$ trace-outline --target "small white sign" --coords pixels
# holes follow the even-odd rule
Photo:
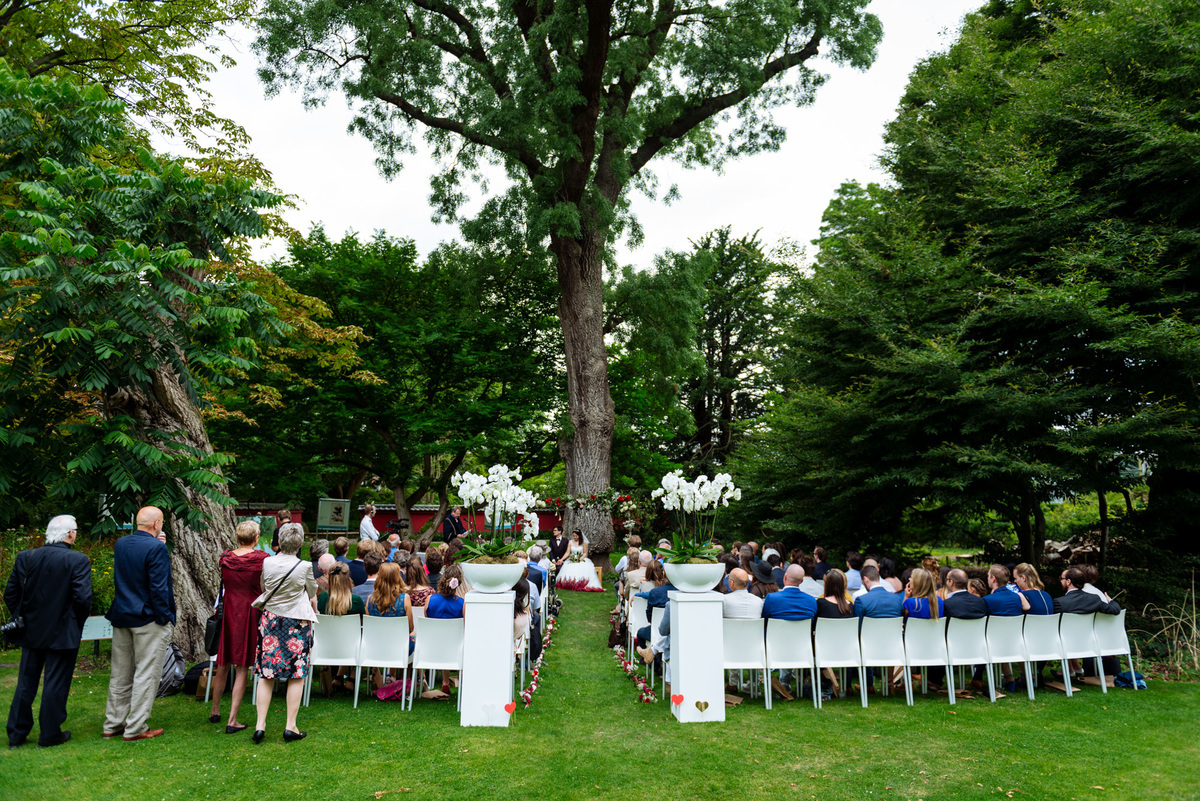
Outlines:
[[[102,616],[89,616],[86,620],[84,626],[81,640],[86,641],[93,640],[112,639],[113,632],[112,623]]]

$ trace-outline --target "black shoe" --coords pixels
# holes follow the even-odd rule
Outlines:
[[[9,750],[19,748],[27,743],[27,738],[23,737],[18,740],[10,741],[8,746]]]
[[[219,722],[220,718],[220,714],[212,714],[209,718],[209,722],[214,724]]]
[[[56,739],[44,743],[39,741],[38,747],[42,748],[56,746],[68,742],[71,738],[71,732],[64,729]]]
[[[283,733],[283,740],[286,742],[291,742],[301,740],[307,736],[307,732],[293,732],[285,729]]]
[[[265,737],[265,730],[256,730],[253,735],[252,739],[255,744],[261,744]]]
[[[244,724],[239,726],[227,725],[225,728],[225,734],[231,734],[240,732],[248,728],[248,724]]]

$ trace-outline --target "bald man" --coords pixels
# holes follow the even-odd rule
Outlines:
[[[170,639],[176,614],[169,555],[163,537],[163,512],[155,507],[145,507],[137,512],[135,532],[120,538],[114,548],[114,574],[115,598],[106,616],[113,626],[111,673],[103,735],[107,740],[121,735],[126,742],[148,739],[162,735],[163,729],[149,729],[148,722],[161,676],[165,650]]]
[[[735,568],[729,575],[730,592],[722,596],[724,618],[762,618],[763,600],[748,592],[747,588],[750,581],[750,576],[746,571],[740,568]]]

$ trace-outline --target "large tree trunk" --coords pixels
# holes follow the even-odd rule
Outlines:
[[[202,531],[190,528],[182,516],[170,514],[171,510],[164,510],[169,519],[172,575],[177,617],[174,639],[189,662],[206,658],[203,645],[205,623],[211,614],[220,584],[219,556],[223,550],[236,547],[234,538],[235,518],[233,509],[190,489],[180,481],[180,487],[190,506],[204,513],[208,520],[208,528]],[[154,373],[152,392],[148,394],[138,389],[128,389],[116,401],[146,429],[168,432],[185,440],[191,447],[204,454],[214,453],[198,409],[169,367],[161,367]],[[227,487],[222,483],[216,489],[227,496]]]
[[[556,257],[560,290],[559,311],[563,334],[569,410],[571,429],[562,448],[568,493],[595,494],[608,488],[615,413],[609,387],[607,357],[603,333],[603,234],[586,230],[580,239],[552,236],[551,247]],[[612,550],[614,537],[611,516],[606,510],[586,508],[567,515],[566,527],[580,529],[589,540],[590,558],[602,567],[610,567],[607,555]]]
[[[1102,574],[1107,565],[1109,544],[1109,524],[1108,503],[1105,490],[1100,488],[1098,494],[1099,532],[1100,536],[1099,549],[1099,560],[1098,569]]]

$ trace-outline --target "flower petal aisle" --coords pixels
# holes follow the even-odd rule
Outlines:
[[[656,703],[658,699],[652,687],[644,678],[637,667],[625,658],[625,649],[619,645],[613,647],[614,657],[622,669],[634,682],[637,686],[639,691],[639,701],[643,703]]]
[[[556,618],[551,616],[547,620],[543,636],[543,646],[542,651],[537,660],[532,664],[530,672],[531,676],[530,683],[527,687],[521,690],[520,695],[524,701],[525,709],[530,706],[533,694],[538,689],[540,681],[540,671],[547,652],[552,642],[552,634],[556,627]]]

